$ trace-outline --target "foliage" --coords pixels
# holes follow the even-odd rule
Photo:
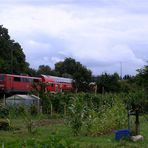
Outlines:
[[[49,75],[51,74],[51,68],[47,65],[40,65],[37,72],[39,76],[40,75],[42,74]]]
[[[143,90],[138,90],[135,92],[130,92],[129,94],[125,94],[121,97],[124,97],[124,101],[127,106],[127,109],[132,110],[138,109],[140,112],[147,112],[148,110],[148,98],[147,93]]]
[[[8,33],[8,30],[1,25],[0,26],[0,57],[0,64],[1,70],[0,68],[0,73],[17,73],[15,74],[25,73],[29,65],[26,61],[25,56],[21,47],[20,44],[11,39]]]
[[[24,114],[25,111],[25,107],[23,106],[17,106],[19,107],[13,106],[9,106],[7,107],[9,114],[9,118],[16,118],[21,116],[23,112]]]
[[[112,75],[105,73],[103,74],[99,76],[98,76],[96,81],[98,86],[98,90],[100,93],[111,92],[119,92],[120,90],[119,75],[116,73],[115,73]]]
[[[32,117],[30,112],[26,111],[25,112],[21,112],[23,113],[21,114],[24,120],[24,122],[26,126],[29,133],[32,133],[33,131],[34,124],[33,123]]]
[[[37,115],[35,111],[34,113],[34,108],[32,105],[31,108],[27,108],[24,106],[14,107],[16,106],[12,107],[14,106],[8,108],[9,110],[9,120],[10,118],[12,119],[16,118],[20,117],[18,118],[23,118],[24,123],[29,133],[32,133],[33,131],[34,123],[33,125],[32,115]]]
[[[72,102],[69,108],[69,113],[67,119],[68,122],[75,136],[81,133],[88,135],[95,136],[106,133],[110,132],[115,129],[125,127],[127,122],[127,111],[125,107],[125,105],[119,97],[119,96],[111,94],[106,94],[102,96],[100,95],[95,96],[87,94],[79,94],[79,96],[75,97]]]
[[[120,92],[124,93],[128,93],[133,92],[136,90],[138,90],[138,86],[133,82],[130,82],[132,81],[128,79],[126,80],[124,80],[124,79],[120,81]]]
[[[17,127],[16,130],[5,131],[1,131],[0,138],[0,144],[2,147],[2,145],[7,148],[12,148],[12,147],[16,148],[25,147],[29,148],[33,147],[42,148],[49,148],[51,144],[56,145],[61,144],[65,146],[65,148],[74,148],[72,147],[79,148],[107,148],[107,147],[114,148],[118,147],[121,148],[125,147],[130,148],[146,148],[148,144],[148,139],[147,141],[148,136],[147,127],[147,123],[143,117],[140,117],[141,133],[144,137],[144,141],[134,143],[128,140],[115,141],[114,138],[114,132],[109,134],[97,136],[98,137],[84,136],[86,135],[74,136],[72,135],[68,126],[63,124],[43,125],[37,127],[37,131],[33,134],[28,133],[24,128],[24,122],[23,120],[19,118],[14,120],[13,121],[16,127]],[[36,120],[37,119],[32,120],[35,122]],[[20,130],[17,130],[19,126]]]
[[[5,119],[0,119],[0,130],[8,130],[9,128],[9,121]]]
[[[6,107],[2,105],[0,105],[0,118],[4,118],[8,116],[9,112],[7,108],[8,107]]]
[[[148,65],[145,65],[147,66],[143,66],[145,67],[137,70],[138,72],[138,74],[136,76],[137,83],[141,86],[147,88],[148,91]]]
[[[68,122],[68,123],[72,130],[74,135],[75,135],[75,136],[79,134],[80,131],[83,124],[84,116],[85,112],[85,108],[81,99],[77,98],[73,98],[73,102],[72,103],[69,107]]]
[[[49,137],[49,147],[58,148],[71,148],[76,147],[76,146],[72,140],[68,138],[69,139],[64,139],[63,137],[55,135],[53,135]]]
[[[29,109],[30,114],[33,115],[37,115],[38,111],[36,105],[31,105]]]
[[[34,76],[32,77],[38,76],[37,72],[38,71],[34,69],[29,67],[29,69],[28,67],[26,73],[30,76]]]
[[[88,117],[87,115],[87,123],[86,125],[89,124],[89,128],[86,129],[90,129],[86,133],[93,136],[97,136],[97,135],[109,133],[116,129],[120,128],[124,128],[126,127],[127,119],[127,112],[124,105],[121,101],[117,100],[116,101],[112,107],[106,109],[105,110],[103,106],[101,112],[102,113],[97,113],[96,111],[92,110],[90,110]],[[90,122],[88,122],[88,121],[92,121]]]

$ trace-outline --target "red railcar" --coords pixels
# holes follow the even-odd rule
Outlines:
[[[6,74],[0,74],[0,92],[3,93],[26,93],[32,90],[32,84],[35,83],[41,82],[46,84],[45,92],[46,91],[54,92],[69,91],[73,89],[72,84],[72,79],[59,77],[43,75],[40,76],[42,77],[33,77],[20,75]]]
[[[41,75],[42,81],[42,82],[46,84],[46,91],[57,92],[66,91],[70,91],[73,89],[72,82],[73,84],[73,80],[69,78],[58,77],[54,76],[46,75]]]
[[[32,91],[32,84],[33,82],[37,82],[41,81],[41,78],[35,77],[25,76],[21,75],[5,74],[0,74],[0,92],[5,93],[26,93],[30,91],[31,89]]]

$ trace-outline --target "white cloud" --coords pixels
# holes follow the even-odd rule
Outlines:
[[[56,62],[70,56],[75,58],[87,66],[89,66],[96,74],[102,71],[115,72],[118,68],[119,62],[127,63],[128,67],[125,72],[133,74],[135,73],[135,69],[144,65],[145,63],[142,56],[138,54],[141,49],[134,45],[134,43],[139,44],[144,44],[148,47],[147,41],[148,39],[148,13],[143,11],[141,8],[145,8],[145,3],[140,5],[139,2],[135,3],[131,0],[128,6],[126,1],[120,0],[120,2],[115,0],[117,7],[113,5],[113,1],[103,7],[98,5],[91,7],[93,6],[78,4],[81,2],[75,1],[57,1],[55,5],[51,4],[38,6],[34,5],[35,1],[29,1],[33,4],[28,3],[27,5],[23,3],[14,5],[1,5],[0,22],[4,27],[8,28],[11,35],[16,41],[20,42],[24,49],[27,58],[33,67],[43,64],[48,64],[52,66]],[[101,0],[101,5],[108,2],[106,0]],[[147,53],[148,56],[148,53],[147,49],[142,49]],[[92,3],[87,0],[87,4]],[[139,3],[139,8],[135,5]],[[131,64],[131,71],[129,67]],[[37,2],[41,4],[41,1]],[[97,5],[97,1],[95,1]]]

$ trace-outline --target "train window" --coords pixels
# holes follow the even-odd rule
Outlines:
[[[0,75],[0,80],[3,81],[4,81],[5,78],[4,75]]]
[[[33,81],[33,79],[29,78],[28,77],[28,82],[32,83]]]
[[[26,79],[25,78],[21,78],[21,82],[26,82]]]
[[[29,78],[25,78],[25,82],[30,82],[30,79]]]
[[[21,82],[29,82],[29,79],[27,78],[21,78]]]
[[[14,77],[14,81],[19,82],[21,81],[21,78],[19,77]]]

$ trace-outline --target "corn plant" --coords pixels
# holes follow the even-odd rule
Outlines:
[[[85,111],[85,107],[83,101],[79,98],[73,98],[73,100],[70,106],[69,105],[68,120],[68,124],[69,124],[71,128],[73,133],[75,136],[79,134],[81,130],[81,128],[83,124],[84,117]]]
[[[123,103],[122,103],[119,99],[114,102],[114,105],[106,109],[105,105],[104,107],[103,105],[100,111],[101,112],[97,112],[97,111],[93,109],[89,109],[88,114],[87,112],[87,117],[84,123],[83,123],[85,131],[86,134],[89,135],[95,136],[106,133],[111,132],[113,130],[120,128],[126,127],[127,125],[127,112]]]

